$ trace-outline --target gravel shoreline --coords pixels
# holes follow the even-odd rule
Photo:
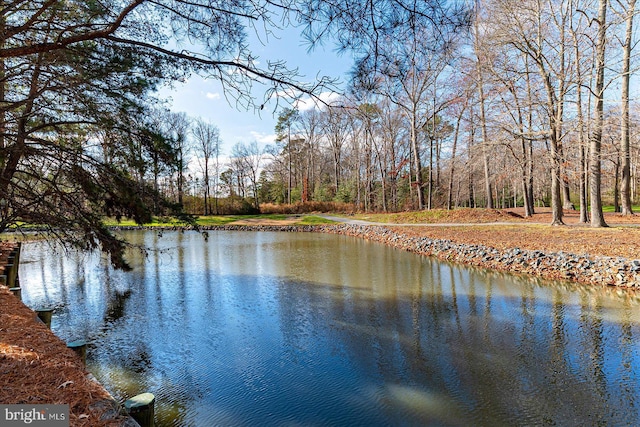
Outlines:
[[[395,248],[426,256],[432,256],[442,260],[507,272],[531,275],[554,280],[568,280],[588,284],[612,286],[631,289],[640,289],[640,261],[619,257],[594,256],[564,252],[546,252],[516,248],[501,250],[484,245],[474,245],[458,243],[448,240],[410,236],[393,230],[385,226],[341,224],[337,225],[282,226],[272,225],[227,225],[204,227],[186,227],[186,229],[195,229],[201,232],[219,230],[242,231],[316,232],[345,235],[385,244]],[[143,229],[162,231],[182,229],[178,227],[115,227],[116,230]]]

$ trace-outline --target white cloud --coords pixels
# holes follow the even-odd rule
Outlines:
[[[222,96],[218,93],[214,93],[208,92],[206,94],[206,98],[213,100],[220,99],[221,97]]]
[[[266,134],[254,131],[251,131],[250,133],[252,137],[256,141],[260,143],[266,144],[270,144],[274,143],[276,139],[276,135],[274,134]]]
[[[296,107],[301,111],[305,111],[320,107],[322,105],[320,101],[306,97],[301,99],[296,102]],[[325,103],[330,104],[334,102],[339,99],[341,95],[337,93],[333,92],[323,92],[317,97]]]

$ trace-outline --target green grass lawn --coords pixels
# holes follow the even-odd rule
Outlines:
[[[151,227],[156,227],[175,226],[184,225],[184,223],[174,218],[168,219],[154,217],[153,222],[143,224],[144,226]],[[115,226],[130,227],[139,225],[134,220],[130,219],[123,219],[119,222],[112,218],[106,218],[103,223],[108,226]]]
[[[211,226],[228,224],[237,221],[252,219],[262,219],[272,221],[283,221],[291,218],[291,215],[281,214],[257,214],[255,215],[240,215],[218,216],[201,216],[196,219],[196,224],[203,226]],[[330,224],[336,222],[316,215],[296,215],[300,219],[294,222],[295,225],[313,225]]]
[[[614,206],[612,205],[606,205],[608,206],[603,206],[603,212],[607,213],[611,213],[615,212],[614,210]],[[634,213],[636,213],[640,212],[640,206],[632,206],[632,209]]]
[[[219,226],[242,220],[253,219],[261,219],[273,221],[283,221],[289,219],[292,215],[278,214],[259,214],[255,215],[229,215],[207,216],[200,216],[196,218],[196,224],[200,226]],[[296,225],[311,225],[330,224],[336,222],[314,215],[299,215],[299,220],[294,223]],[[144,224],[144,226],[151,227],[176,226],[184,225],[184,223],[174,219],[170,220],[155,218],[152,223]],[[125,227],[138,225],[132,220],[127,219],[118,222],[114,219],[106,219],[105,224],[109,226],[121,226]]]
[[[301,221],[297,222],[296,223],[296,224],[301,225],[315,225],[332,224],[336,223],[336,221],[330,220],[319,216],[311,215],[307,215],[303,216]]]

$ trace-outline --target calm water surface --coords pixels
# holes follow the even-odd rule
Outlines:
[[[635,296],[621,295],[610,289],[586,290],[566,284],[543,282],[458,267],[348,237],[321,234],[211,231],[207,240],[196,232],[126,232],[128,240],[149,248],[146,256],[134,250],[130,255],[133,272],[113,271],[97,254],[63,253],[42,242],[25,245],[20,273],[24,299],[28,306],[56,305],[52,328],[63,340],[86,339],[90,344],[87,364],[96,377],[119,401],[148,390],[157,396],[156,417],[159,426],[268,425],[280,426],[467,425],[640,425],[640,360],[639,355],[640,307]]]

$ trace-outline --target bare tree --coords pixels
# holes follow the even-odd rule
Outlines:
[[[575,58],[576,105],[577,115],[577,125],[579,152],[579,198],[580,222],[584,223],[588,222],[588,217],[587,212],[588,208],[587,203],[587,176],[588,172],[587,167],[587,132],[584,114],[583,89],[586,85],[586,81],[583,62],[586,55],[582,54],[583,46],[582,39],[585,34],[579,34],[579,29],[584,18],[583,14],[579,13],[577,20],[573,16],[569,23]]]
[[[259,202],[258,180],[261,166],[265,151],[259,147],[257,142],[254,141],[248,144],[240,143],[235,144],[232,150],[232,162],[235,166],[237,176],[242,177],[247,176],[250,182],[251,190],[254,201],[254,208],[259,209]]]
[[[590,211],[591,215],[591,227],[606,227],[607,225],[604,219],[602,204],[601,189],[601,154],[602,138],[604,115],[604,94],[605,62],[606,34],[607,24],[606,17],[608,5],[608,0],[599,0],[598,12],[596,22],[598,26],[597,38],[595,47],[596,55],[596,78],[594,94],[596,101],[596,106],[594,127],[590,139],[590,152],[589,171],[591,207]]]
[[[480,120],[480,125],[482,140],[482,148],[483,168],[485,180],[486,203],[486,207],[490,209],[494,207],[493,202],[490,167],[489,164],[489,143],[487,133],[486,104],[485,88],[483,64],[487,63],[491,59],[487,58],[486,49],[481,46],[481,36],[479,30],[480,13],[482,12],[479,7],[480,1],[476,0],[476,6],[474,24],[474,32],[473,45],[475,57],[477,86],[479,98]]]
[[[211,175],[212,159],[218,157],[221,143],[218,127],[201,119],[196,120],[192,130],[192,134],[195,141],[198,162],[202,170],[203,174],[204,200],[204,215],[210,215],[214,213],[211,207]]]
[[[297,119],[298,114],[298,110],[294,108],[286,108],[279,114],[277,123],[275,129],[277,135],[275,139],[279,142],[287,141],[286,142],[284,149],[286,153],[288,168],[287,203],[292,204],[292,195],[291,195],[293,184],[293,160],[292,127]]]
[[[301,200],[303,203],[309,201],[311,196],[314,192],[317,179],[319,158],[319,147],[321,136],[322,116],[319,110],[314,108],[302,112],[298,115],[296,128],[299,139],[303,140],[301,152],[302,158],[302,187]]]
[[[554,34],[549,33],[549,22],[554,22],[558,26],[555,8],[557,4],[551,1],[547,3],[540,1],[516,3],[505,0],[496,0],[492,3],[491,16],[488,27],[494,39],[503,45],[512,47],[528,57],[537,69],[546,97],[546,117],[550,147],[552,225],[562,225],[563,209],[562,198],[564,183],[562,174],[563,162],[563,128],[564,108],[570,77],[567,72],[569,59],[564,47],[564,29],[560,23],[559,33]],[[560,13],[560,22],[565,23],[569,13],[568,4],[562,4]]]
[[[334,106],[328,106],[324,111],[323,129],[324,137],[328,140],[333,164],[333,178],[334,194],[337,194],[342,183],[342,175],[341,175],[344,145],[347,143],[349,127],[348,113],[345,108]]]
[[[622,168],[621,186],[620,190],[621,194],[621,212],[624,216],[633,214],[631,197],[630,132],[629,103],[629,92],[631,72],[630,66],[632,50],[633,24],[636,12],[635,11],[636,0],[628,0],[626,5],[623,5],[621,0],[618,0],[618,4],[622,6],[625,13],[624,19],[626,23],[625,36],[622,47],[623,49],[623,56],[621,102],[622,111],[621,118],[621,135],[620,148],[622,160],[621,170]]]

